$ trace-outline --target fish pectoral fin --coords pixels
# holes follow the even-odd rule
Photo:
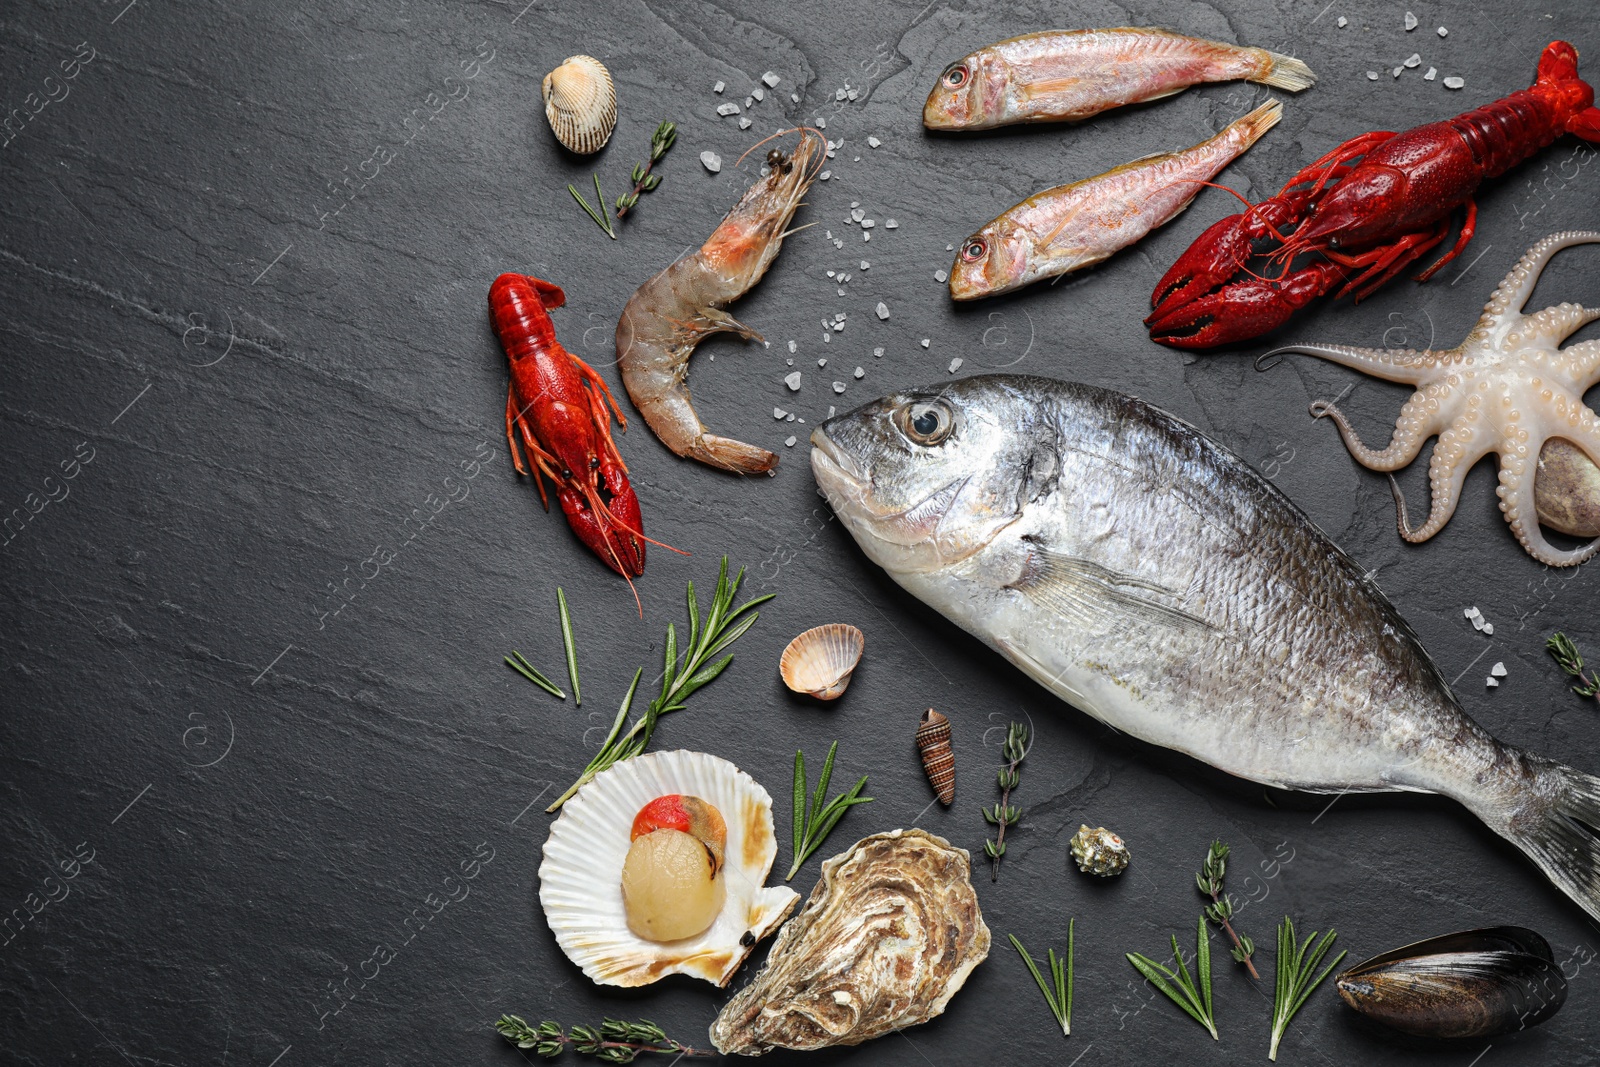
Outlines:
[[[1162,585],[1077,557],[1035,548],[1030,556],[1029,571],[1011,587],[1077,625],[1087,628],[1112,622],[1119,613],[1153,625],[1209,633],[1217,628],[1210,623],[1182,609],[1159,602],[1153,596],[1182,600],[1181,595]]]
[[[721,309],[708,307],[700,310],[699,316],[708,327],[707,332],[733,332],[749,340],[764,341],[763,337],[758,332],[742,323]]]

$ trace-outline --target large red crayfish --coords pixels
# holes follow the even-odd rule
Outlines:
[[[1209,227],[1164,275],[1151,296],[1154,311],[1145,321],[1154,340],[1180,348],[1204,348],[1252,339],[1277,328],[1312,300],[1331,291],[1362,300],[1445,240],[1455,208],[1465,205],[1466,216],[1453,247],[1416,278],[1424,281],[1461,253],[1474,234],[1477,211],[1473,196],[1482,180],[1498,176],[1566,133],[1600,142],[1600,110],[1593,106],[1594,90],[1578,76],[1576,48],[1558,40],[1544,49],[1533,86],[1456,117],[1398,133],[1373,131],[1343,143],[1295,175],[1277,195]],[[1259,253],[1283,268],[1276,277],[1265,277],[1245,267]],[[1320,257],[1292,270],[1294,261],[1306,252]]]

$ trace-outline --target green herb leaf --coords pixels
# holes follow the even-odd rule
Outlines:
[[[535,667],[519,652],[519,651],[513,650],[510,656],[503,657],[505,662],[524,677],[546,691],[559,698],[564,700],[567,695]]]
[[[1290,1021],[1314,990],[1347,954],[1343,950],[1318,974],[1317,967],[1338,935],[1332,929],[1317,942],[1318,934],[1314,931],[1303,944],[1298,943],[1291,918],[1285,916],[1277,931],[1277,956],[1275,966],[1275,994],[1269,1059],[1275,1061],[1280,1042]]]
[[[797,750],[795,764],[794,799],[794,848],[792,865],[784,879],[791,881],[806,859],[818,849],[834,827],[851,807],[870,802],[874,799],[860,795],[868,779],[864,774],[850,790],[825,803],[826,791],[831,777],[838,744],[837,739],[831,745],[813,797],[807,788],[803,751]]]
[[[558,601],[560,621],[570,684],[573,690],[575,706],[581,706],[581,702],[574,635],[564,591],[558,585]]]
[[[1018,938],[1008,934],[1009,939],[1043,994],[1064,1036],[1070,1036],[1073,978],[1074,928],[1075,920],[1069,920],[1069,944],[1064,967],[1053,948],[1047,951],[1047,965],[1050,971],[1052,984],[1047,982]]]
[[[1211,993],[1210,957],[1207,931],[1202,917],[1199,921],[1196,969],[1200,977],[1198,986],[1190,975],[1174,935],[1171,940],[1176,969],[1170,969],[1138,953],[1127,953],[1128,961],[1156,988],[1163,993],[1189,1015],[1204,1026],[1215,1040],[1220,1040],[1215,1024]]]

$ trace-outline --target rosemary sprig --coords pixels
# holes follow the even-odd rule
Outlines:
[[[998,827],[997,840],[985,840],[985,852],[992,862],[992,882],[997,882],[1001,859],[1005,853],[1005,834],[1008,827],[1016,824],[1020,819],[1020,809],[1009,804],[1010,793],[1020,784],[1019,766],[1026,754],[1028,731],[1024,724],[1012,722],[1008,727],[1002,753],[1008,762],[1006,767],[998,772],[998,783],[1002,793],[1001,801],[991,808],[982,809],[986,821]]]
[[[1546,648],[1564,672],[1578,679],[1581,684],[1573,686],[1573,691],[1584,697],[1593,697],[1600,701],[1600,671],[1593,678],[1586,675],[1582,657],[1573,641],[1562,632],[1557,631],[1547,640]]]
[[[575,706],[581,706],[581,695],[579,684],[574,634],[564,590],[558,586],[558,607],[569,681],[573,691]]]
[[[606,1018],[598,1029],[578,1024],[564,1030],[557,1022],[546,1020],[534,1027],[517,1015],[503,1015],[495,1024],[496,1030],[519,1049],[534,1049],[540,1057],[557,1058],[569,1044],[580,1054],[591,1055],[605,1063],[629,1064],[641,1053],[701,1057],[718,1055],[713,1051],[695,1049],[668,1038],[660,1027],[648,1020],[635,1023]]]
[[[572,183],[568,183],[567,188],[572,196],[593,221],[602,228],[612,240],[617,240],[617,235],[609,220],[603,213],[590,206],[583,196]],[[601,192],[597,171],[593,175],[598,205],[603,209],[605,205],[605,200]]]
[[[1311,977],[1337,935],[1331,928],[1313,948],[1318,936],[1314,931],[1302,945],[1298,943],[1291,919],[1286,915],[1277,930],[1277,953],[1275,967],[1275,996],[1269,1060],[1275,1061],[1281,1039],[1290,1021],[1312,992],[1347,954],[1343,950],[1315,978]]]
[[[1231,924],[1234,907],[1231,896],[1223,893],[1223,887],[1229,846],[1216,839],[1211,845],[1208,855],[1196,880],[1199,891],[1213,902],[1204,908],[1204,916],[1225,932],[1233,943],[1232,956],[1235,961],[1243,964],[1253,979],[1260,981],[1260,976],[1252,961],[1255,948],[1251,939],[1236,932]]]
[[[818,848],[850,807],[870,802],[875,798],[860,796],[868,778],[864,774],[849,791],[825,802],[838,744],[836,739],[831,746],[813,796],[808,793],[803,751],[797,749],[795,758],[793,796],[793,863],[784,880],[792,880],[802,865]]]
[[[1043,994],[1064,1036],[1070,1036],[1073,984],[1074,942],[1075,918],[1069,921],[1069,941],[1064,966],[1052,948],[1047,951],[1047,963],[1051,973],[1054,989],[1046,981],[1016,935],[1008,935],[1013,946],[1021,957]]]
[[[1171,939],[1177,970],[1171,970],[1140,954],[1130,952],[1126,958],[1153,986],[1165,994],[1186,1013],[1204,1026],[1215,1040],[1220,1040],[1215,1024],[1213,1011],[1209,941],[1205,917],[1198,919],[1196,963],[1197,986],[1187,970],[1175,934]]]
[[[651,173],[655,164],[661,160],[674,143],[677,131],[675,124],[669,121],[663,121],[652,135],[650,157],[647,163],[635,165],[631,175],[634,186],[631,191],[620,196],[616,202],[616,217],[620,220],[637,202],[641,193],[653,191],[660,183],[660,176]]]
[[[733,660],[732,654],[710,663],[748,630],[760,614],[751,610],[776,595],[768,594],[749,600],[735,609],[731,605],[745,574],[743,568],[729,581],[728,560],[724,555],[710,607],[702,622],[693,583],[689,581],[686,594],[690,624],[689,636],[681,659],[677,654],[676,628],[669,622],[666,633],[665,662],[660,694],[650,702],[645,711],[623,732],[643,667],[636,674],[605,742],[580,776],[546,811],[554,812],[584,785],[613,764],[640,754],[648,745],[660,716],[683,709],[689,696],[719,676]]]
[[[505,662],[524,677],[546,691],[563,700],[566,698],[566,694],[541,672],[535,667],[518,650],[513,650],[510,656],[503,657]]]

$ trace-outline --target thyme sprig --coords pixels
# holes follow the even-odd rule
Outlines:
[[[1043,994],[1064,1036],[1070,1036],[1070,1028],[1073,992],[1074,938],[1075,918],[1069,921],[1069,938],[1064,967],[1052,948],[1047,951],[1047,962],[1053,984],[1048,984],[1016,935],[1008,935],[1013,946],[1021,957]]]
[[[524,677],[546,691],[563,700],[567,695],[517,650],[513,650],[509,656],[503,657],[506,663]]]
[[[591,206],[573,184],[568,183],[567,188],[569,192],[589,217],[613,240],[617,240],[617,232],[603,212],[605,201],[599,183],[598,172],[594,172],[593,177],[597,201],[600,206],[600,211]]]
[[[576,1024],[565,1029],[556,1022],[547,1020],[533,1026],[517,1015],[503,1015],[495,1024],[496,1031],[520,1049],[532,1049],[545,1058],[557,1058],[570,1044],[579,1054],[591,1055],[605,1063],[629,1064],[641,1053],[702,1057],[718,1055],[715,1051],[695,1049],[668,1038],[661,1028],[648,1020],[635,1023],[606,1018],[599,1028]]]
[[[870,802],[875,798],[860,796],[868,778],[864,774],[850,790],[825,802],[838,744],[837,739],[831,745],[813,796],[808,790],[803,750],[796,750],[794,769],[792,828],[793,834],[793,862],[784,880],[791,881],[802,865],[819,847],[850,807]]]
[[[635,185],[631,191],[620,196],[616,202],[616,216],[620,221],[638,201],[640,193],[653,191],[660,183],[660,176],[651,173],[655,164],[661,160],[674,143],[677,133],[675,124],[665,120],[658,126],[651,139],[651,151],[649,160],[643,164],[636,164],[630,176]]]
[[[1235,961],[1244,965],[1253,979],[1260,981],[1260,976],[1252,961],[1255,948],[1251,939],[1236,932],[1231,924],[1234,907],[1231,897],[1223,892],[1229,846],[1219,840],[1214,840],[1202,868],[1196,877],[1197,887],[1202,894],[1210,898],[1212,903],[1204,907],[1205,916],[1227,934],[1233,944],[1232,956]]]
[[[639,754],[647,748],[660,716],[683,709],[689,696],[719,676],[734,659],[731,653],[711,663],[753,625],[760,613],[751,610],[774,597],[775,593],[756,597],[733,609],[732,604],[744,577],[743,568],[729,581],[727,556],[723,556],[711,605],[702,621],[693,582],[688,583],[686,596],[690,627],[682,657],[678,654],[677,631],[669,622],[665,640],[665,656],[660,693],[623,733],[643,669],[639,667],[604,743],[575,783],[546,810],[553,813],[583,786],[611,765]]]
[[[1275,967],[1275,996],[1269,1060],[1275,1061],[1281,1039],[1291,1019],[1309,996],[1347,954],[1343,950],[1313,979],[1316,968],[1337,936],[1332,929],[1317,943],[1318,934],[1314,931],[1303,944],[1298,943],[1291,918],[1285,916],[1277,931],[1277,951]]]
[[[986,821],[998,827],[996,840],[985,840],[985,852],[992,862],[992,882],[997,882],[1001,859],[1005,853],[1005,834],[1008,827],[1016,824],[1020,819],[1020,809],[1009,804],[1010,793],[1020,784],[1020,773],[1018,769],[1026,754],[1028,731],[1023,723],[1011,722],[1008,727],[1002,751],[1008,765],[998,772],[998,785],[1002,792],[1001,800],[991,808],[982,809]]]
[[[1215,1040],[1220,1040],[1214,1018],[1212,996],[1209,938],[1205,917],[1198,919],[1196,962],[1197,984],[1188,971],[1174,934],[1171,939],[1176,970],[1170,969],[1140,954],[1130,952],[1126,958],[1152,985],[1166,995],[1186,1013],[1203,1025]]]
[[[1546,648],[1564,672],[1578,679],[1581,684],[1572,686],[1574,692],[1583,697],[1591,697],[1600,700],[1600,671],[1591,677],[1586,674],[1582,657],[1573,641],[1562,632],[1557,631],[1547,640]]]
[[[569,682],[572,688],[575,706],[581,706],[581,700],[574,634],[564,590],[558,586],[558,608]]]

